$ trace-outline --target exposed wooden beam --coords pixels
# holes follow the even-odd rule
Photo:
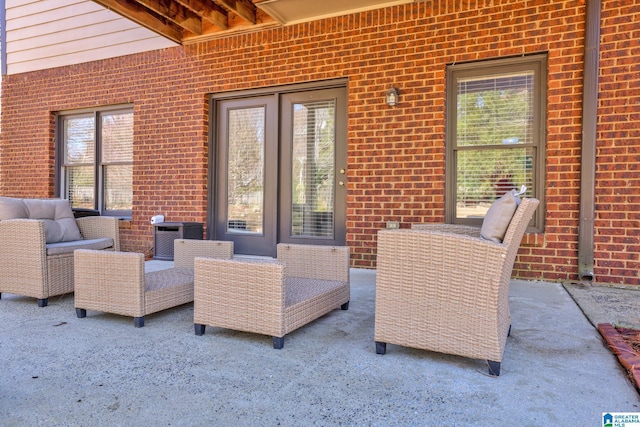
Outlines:
[[[202,21],[200,17],[190,10],[184,7],[180,4],[171,0],[167,2],[160,2],[156,0],[135,0],[141,5],[156,13],[165,17],[181,27],[193,33],[198,35],[202,34]]]
[[[161,16],[157,16],[144,7],[133,1],[123,0],[93,0],[97,3],[112,11],[117,13],[175,42],[182,43],[183,32],[180,27],[168,21]]]
[[[179,3],[201,17],[205,20],[213,24],[222,30],[228,30],[228,15],[225,9],[210,1],[198,0],[175,0]]]
[[[247,0],[216,0],[216,2],[220,4],[224,7],[230,11],[234,13],[246,21],[252,24],[256,24],[256,6],[251,1]]]

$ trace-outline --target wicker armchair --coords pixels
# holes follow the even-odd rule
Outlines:
[[[194,327],[196,335],[204,335],[206,325],[272,336],[273,348],[279,349],[283,348],[285,335],[339,307],[347,311],[350,297],[349,266],[349,247],[340,247],[288,244],[279,244],[277,248],[277,260],[224,260],[197,258],[195,265]]]
[[[385,354],[387,343],[467,357],[488,360],[490,374],[498,376],[506,340],[511,324],[508,299],[509,284],[515,258],[524,232],[539,202],[535,199],[523,199],[512,218],[502,244],[480,238],[480,228],[447,224],[422,224],[410,230],[383,230],[378,233],[378,247],[374,341],[377,354]]]
[[[0,221],[0,293],[4,292],[37,298],[39,307],[46,307],[49,297],[74,292],[73,250],[78,247],[114,250],[119,250],[119,229],[118,218],[92,216],[77,219],[76,222],[84,240],[54,244],[47,244],[45,234],[45,221],[30,219],[14,219]]]

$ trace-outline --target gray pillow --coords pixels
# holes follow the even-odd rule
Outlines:
[[[46,243],[53,243],[80,240],[83,239],[76,222],[71,208],[68,201],[64,199],[24,199],[24,203],[31,219],[39,219],[44,220],[45,226]]]
[[[480,234],[482,238],[498,243],[502,243],[507,230],[513,216],[520,202],[520,198],[516,195],[514,191],[509,191],[491,205],[484,218],[482,225]]]
[[[0,220],[19,219],[28,218],[28,212],[27,208],[22,199],[6,197],[0,197]]]

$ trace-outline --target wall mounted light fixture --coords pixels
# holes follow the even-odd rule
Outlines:
[[[397,104],[399,96],[399,91],[396,87],[392,87],[385,93],[386,102],[388,106],[394,106]]]

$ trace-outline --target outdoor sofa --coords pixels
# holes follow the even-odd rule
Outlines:
[[[76,219],[67,199],[27,199],[0,197],[0,297],[2,292],[37,298],[39,307],[45,307],[50,297],[73,292],[74,288],[73,251],[82,248],[98,250],[120,250],[118,218],[99,216],[89,216]]]

